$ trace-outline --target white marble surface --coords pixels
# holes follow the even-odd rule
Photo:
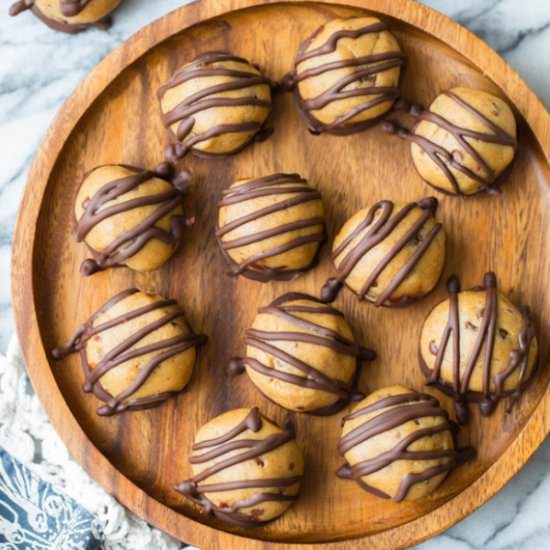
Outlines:
[[[28,14],[19,17],[16,23],[5,14],[12,0],[3,0],[0,9],[0,167],[0,315],[0,349],[4,349],[13,329],[9,290],[9,263],[12,235],[17,209],[30,161],[45,131],[61,104],[87,72],[114,47],[144,25],[184,3],[180,0],[127,0],[117,15],[115,26],[107,33],[94,31],[72,37],[52,32]],[[500,494],[478,511],[446,533],[418,547],[422,550],[510,549],[535,550],[550,550],[550,509],[547,496],[550,492],[550,442],[548,440],[528,464]],[[514,66],[546,104],[550,108],[550,0],[426,0],[426,4],[454,18],[475,32],[495,48]]]

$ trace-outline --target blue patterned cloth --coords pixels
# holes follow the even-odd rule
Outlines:
[[[73,500],[53,489],[51,485],[39,479],[28,469],[0,448],[0,550],[98,550],[102,548],[100,530],[93,516]]]

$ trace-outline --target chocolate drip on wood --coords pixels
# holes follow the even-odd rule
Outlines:
[[[85,392],[92,393],[106,404],[97,410],[97,415],[108,416],[128,410],[139,410],[153,407],[179,393],[175,391],[137,398],[131,398],[145,383],[158,366],[168,359],[189,349],[206,343],[207,337],[203,335],[183,335],[135,348],[134,346],[156,330],[178,318],[184,317],[183,311],[179,309],[149,324],[127,338],[105,354],[99,362],[92,368],[88,361],[86,346],[89,340],[105,331],[160,308],[177,305],[176,300],[161,300],[123,314],[109,321],[96,325],[95,322],[98,317],[123,300],[139,291],[134,288],[119,293],[106,303],[81,326],[66,344],[53,350],[52,357],[58,361],[72,353],[79,352],[85,380],[83,386]],[[101,378],[111,370],[128,361],[154,352],[158,352],[140,371],[135,380],[127,389],[115,396],[109,394],[101,384]]]
[[[181,159],[199,143],[227,133],[251,132],[261,140],[267,137],[261,133],[265,123],[255,122],[246,122],[231,124],[218,124],[206,131],[198,134],[193,133],[195,122],[194,115],[205,110],[218,107],[251,106],[263,107],[269,112],[271,108],[271,101],[263,100],[256,97],[252,90],[250,95],[242,97],[222,97],[218,95],[228,91],[241,90],[260,85],[271,86],[271,82],[264,76],[244,70],[230,69],[216,64],[227,62],[236,62],[250,65],[247,60],[225,52],[208,52],[197,57],[189,64],[177,71],[167,83],[159,88],[157,95],[160,101],[167,91],[195,78],[205,78],[215,76],[231,77],[229,81],[207,87],[193,94],[185,99],[169,112],[163,114],[163,124],[172,134],[171,126],[177,123],[178,126],[174,136],[176,142],[167,149],[165,155],[168,161],[176,162]],[[255,138],[253,137],[243,145],[227,154],[237,153]],[[195,154],[210,155],[206,152],[194,150]]]
[[[247,331],[245,341],[246,345],[264,351],[302,372],[302,376],[281,371],[267,366],[252,357],[234,358],[229,365],[229,374],[240,374],[247,367],[271,378],[275,378],[294,385],[334,394],[337,398],[334,404],[314,411],[303,411],[309,414],[324,415],[336,414],[352,400],[360,400],[365,396],[356,390],[361,361],[373,361],[377,357],[374,351],[362,347],[333,330],[300,317],[297,313],[343,316],[341,312],[311,296],[299,293],[288,293],[273,301],[268,307],[260,308],[258,312],[276,316],[308,332],[268,332],[252,328]],[[276,346],[276,342],[290,342],[294,342],[312,344],[329,348],[338,354],[357,358],[358,363],[355,375],[350,383],[328,377],[317,369]],[[305,300],[316,303],[306,305],[292,304],[298,300]]]
[[[441,475],[446,475],[456,466],[475,457],[475,451],[470,447],[462,449],[441,449],[430,451],[414,451],[408,449],[412,444],[425,437],[430,437],[449,430],[456,444],[456,426],[449,420],[448,415],[440,406],[436,399],[426,394],[412,392],[385,397],[344,417],[343,423],[380,410],[376,416],[361,424],[342,437],[338,447],[339,454],[343,455],[353,448],[380,434],[396,428],[407,422],[427,417],[438,417],[444,420],[436,426],[419,429],[400,440],[393,448],[377,456],[360,462],[352,466],[346,464],[337,471],[338,478],[353,479],[365,490],[383,498],[390,498],[396,502],[400,502],[406,498],[410,490],[414,485]],[[403,460],[422,461],[448,459],[444,463],[428,468],[422,472],[408,474],[404,476],[396,493],[393,497],[368,484],[361,478],[383,469],[397,461]]]
[[[75,34],[84,31],[91,27],[95,27],[102,30],[106,30],[112,26],[112,20],[109,14],[97,21],[90,23],[74,23],[67,21],[54,19],[47,16],[39,9],[34,0],[19,0],[11,5],[9,12],[9,16],[16,16],[29,9],[34,15],[48,26],[54,30],[71,34]],[[59,0],[61,14],[66,17],[73,17],[79,14],[86,6],[90,0]]]
[[[405,65],[405,55],[399,51],[376,54],[350,59],[327,62],[300,72],[298,70],[299,65],[305,61],[333,53],[336,49],[339,40],[345,38],[357,39],[369,33],[377,33],[387,30],[387,25],[380,21],[355,30],[342,30],[334,32],[321,47],[308,51],[309,46],[322,28],[302,44],[295,61],[295,71],[283,78],[282,87],[288,89],[294,89],[296,98],[313,134],[327,133],[345,135],[365,129],[377,123],[381,117],[365,121],[348,123],[357,115],[378,105],[390,101],[395,102],[401,94],[398,87],[367,86],[350,89],[355,83],[366,81],[375,83],[377,74]],[[350,74],[339,79],[331,86],[317,97],[306,99],[301,97],[298,84],[306,79],[337,70],[351,66],[355,70]],[[321,109],[333,102],[352,97],[365,97],[365,102],[355,107],[329,124],[325,124],[316,119],[312,111]]]
[[[465,424],[469,418],[468,402],[478,402],[482,416],[488,416],[493,412],[499,400],[506,395],[513,401],[517,400],[529,382],[527,375],[529,350],[535,333],[529,309],[524,306],[520,308],[523,318],[522,328],[518,338],[518,348],[511,352],[508,366],[499,373],[492,374],[492,359],[495,343],[498,312],[498,302],[497,281],[494,273],[489,272],[484,275],[483,287],[479,290],[485,290],[486,299],[475,344],[462,369],[462,361],[460,339],[460,329],[461,325],[459,304],[460,282],[455,275],[448,280],[447,286],[449,291],[449,315],[447,324],[443,331],[440,343],[432,348],[437,351],[434,365],[431,370],[420,353],[419,355],[421,368],[427,379],[427,384],[436,387],[454,399],[456,417],[459,423]],[[481,357],[483,362],[483,388],[481,392],[476,392],[469,389],[471,378],[477,363]],[[450,342],[452,351],[453,377],[452,384],[443,380],[441,374],[444,357]],[[519,368],[520,373],[517,388],[508,392],[503,389],[504,381]]]
[[[99,251],[89,247],[94,257],[83,262],[80,270],[82,275],[87,276],[109,267],[119,266],[143,249],[149,241],[156,239],[175,247],[179,243],[185,221],[183,216],[173,215],[170,219],[171,227],[168,232],[156,225],[160,220],[171,213],[182,204],[185,189],[191,177],[184,171],[174,178],[171,167],[167,164],[162,164],[154,171],[148,171],[129,166],[123,166],[136,174],[108,182],[83,204],[84,212],[76,223],[75,234],[77,242],[82,242],[93,228],[109,217],[141,207],[153,205],[158,205],[157,209],[141,222],[131,229],[121,233],[103,250]],[[152,178],[160,178],[172,183],[171,189],[158,193],[132,199],[109,206],[109,203],[134,190]]]
[[[488,132],[479,132],[457,126],[442,116],[431,111],[423,109],[416,105],[412,105],[408,112],[417,120],[411,131],[395,121],[386,121],[383,126],[384,130],[419,146],[442,171],[452,187],[452,193],[433,186],[443,192],[466,196],[463,192],[455,175],[450,168],[452,168],[478,183],[481,187],[480,192],[493,193],[498,192],[495,183],[497,176],[487,162],[475,149],[470,140],[477,140],[482,142],[511,147],[517,150],[517,140],[452,91],[442,94],[455,101],[462,108],[482,122],[487,128]],[[415,133],[417,127],[423,120],[432,123],[448,131],[462,148],[480,167],[481,175],[473,171],[460,162],[460,156],[424,137]]]
[[[325,225],[324,218],[317,216],[296,221],[271,228],[248,236],[225,241],[223,237],[239,227],[265,216],[269,216],[304,203],[321,200],[321,194],[297,174],[287,174],[279,173],[249,181],[243,184],[229,188],[223,192],[223,197],[219,204],[219,208],[237,204],[257,198],[280,195],[292,195],[275,203],[243,216],[216,229],[216,238],[226,260],[231,267],[231,274],[235,276],[240,275],[263,282],[271,280],[292,280],[311,268],[318,261],[316,256],[310,265],[300,269],[289,269],[284,265],[274,268],[267,268],[258,263],[262,260],[274,257],[309,243],[322,243],[325,239]],[[274,248],[255,255],[240,264],[235,263],[227,251],[298,230],[311,227],[319,229],[311,234],[298,237]]]
[[[412,297],[404,297],[397,301],[390,297],[412,272],[442,228],[441,224],[437,223],[423,237],[419,235],[429,219],[433,218],[439,202],[432,196],[415,203],[409,203],[394,214],[394,203],[388,200],[380,201],[371,207],[363,220],[355,228],[332,252],[332,258],[337,268],[337,277],[329,279],[321,290],[321,299],[325,302],[331,302],[335,300],[344,283],[355,267],[368,252],[385,240],[415,207],[424,211],[419,218],[378,264],[370,274],[357,295],[360,300],[367,299],[377,306],[404,305],[412,301]],[[374,301],[368,297],[369,290],[377,284],[377,279],[398,253],[411,243],[416,246],[415,250],[389,284]],[[363,236],[339,261],[339,258],[354,240],[366,230]]]
[[[249,515],[240,511],[264,502],[277,501],[294,501],[298,496],[285,494],[285,490],[301,481],[302,475],[267,479],[237,480],[229,482],[203,483],[208,478],[234,465],[253,459],[270,452],[294,439],[294,430],[285,430],[262,439],[246,439],[237,437],[249,430],[255,434],[262,429],[263,419],[256,406],[237,426],[225,434],[214,439],[200,442],[193,446],[192,451],[205,451],[190,457],[191,464],[201,464],[233,452],[238,449],[243,449],[243,451],[218,461],[190,479],[178,484],[175,489],[219,519],[241,527],[256,527],[266,523],[254,514],[254,509]],[[207,498],[206,493],[238,490],[247,488],[272,489],[278,492],[261,491],[251,497],[236,502],[229,506],[217,506]]]

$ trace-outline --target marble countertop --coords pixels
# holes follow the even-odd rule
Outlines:
[[[0,179],[0,350],[4,350],[14,326],[10,301],[9,272],[12,236],[18,205],[31,159],[46,130],[62,103],[91,68],[116,46],[144,25],[184,3],[180,0],[128,0],[116,15],[116,25],[107,32],[88,32],[74,37],[52,32],[32,17],[21,15],[16,23],[6,15],[11,0],[4,0],[0,9]],[[547,441],[526,466],[501,492],[482,508],[444,534],[419,546],[421,550],[511,549],[542,550],[550,547],[550,508],[547,501],[550,490],[550,441]],[[550,109],[550,0],[427,0],[423,3],[452,17],[476,33],[500,53],[524,78]]]

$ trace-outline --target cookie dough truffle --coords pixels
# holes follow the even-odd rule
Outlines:
[[[164,125],[169,131],[174,143],[166,151],[166,160],[177,161],[191,151],[199,155],[225,155],[238,152],[253,140],[261,140],[269,134],[263,125],[271,111],[271,85],[269,80],[263,76],[258,68],[244,59],[225,52],[210,52],[201,55],[177,71],[167,83],[160,88],[158,92]]]
[[[86,393],[93,392],[98,399],[106,403],[96,411],[99,415],[108,416],[128,410],[138,410],[156,406],[183,390],[190,380],[197,356],[197,347],[207,342],[205,336],[193,334],[185,320],[183,312],[174,300],[169,300],[134,289],[129,289],[116,295],[103,306],[80,327],[66,345],[53,350],[52,355],[57,361],[72,353],[79,352],[85,380],[83,388]]]
[[[424,296],[434,288],[439,280],[444,266],[445,252],[445,235],[441,225],[434,217],[439,202],[434,198],[428,197],[415,203],[395,204],[388,200],[379,201],[369,209],[363,209],[350,218],[339,231],[333,243],[332,258],[337,270],[337,277],[328,280],[321,292],[322,299],[327,302],[333,301],[344,283],[362,300],[366,300],[378,306],[396,306],[405,305]]]
[[[217,239],[225,258],[231,267],[231,273],[264,282],[271,280],[287,280],[295,278],[312,267],[316,260],[320,245],[325,239],[324,211],[320,193],[297,174],[275,174],[255,179],[244,179],[236,182],[224,191],[222,200],[219,204]]]
[[[318,30],[302,44],[295,60],[295,70],[288,78],[286,84],[295,89],[299,105],[308,122],[312,133],[350,134],[367,128],[375,123],[390,110],[399,96],[399,79],[404,57],[396,40],[384,23],[373,17],[353,17],[332,20]]]
[[[478,402],[482,416],[491,414],[501,397],[510,396],[512,402],[518,398],[530,380],[537,363],[538,345],[530,312],[525,306],[517,307],[510,302],[508,298],[498,291],[495,273],[489,272],[484,276],[483,287],[461,292],[459,281],[454,275],[448,280],[449,299],[436,306],[424,322],[420,345],[420,364],[429,385],[435,386],[454,398],[457,421],[464,424],[468,418],[468,402]]]
[[[70,33],[76,33],[84,30],[92,26],[105,29],[111,26],[112,22],[110,15],[122,2],[122,0],[19,0],[10,7],[10,15],[14,16],[24,11],[29,10],[47,25],[55,30]]]
[[[252,326],[246,333],[246,358],[234,358],[230,365],[230,372],[234,374],[246,371],[252,381],[265,396],[286,409],[321,415],[334,414],[347,405],[351,399],[361,399],[362,395],[356,391],[359,360],[372,360],[377,356],[373,351],[363,348],[355,342],[351,329],[341,312],[311,296],[298,293],[289,293],[278,298],[267,307],[261,308]]]
[[[510,108],[503,100],[486,92],[465,88],[455,88],[439,95],[433,102],[428,110],[423,110],[413,107],[410,113],[417,117],[417,121],[411,133],[390,123],[385,126],[388,131],[396,131],[411,142],[411,152],[414,164],[419,174],[427,183],[445,193],[456,195],[471,195],[483,192],[495,192],[498,177],[513,160],[517,146],[516,135],[516,121]]]
[[[456,426],[451,423],[446,412],[433,397],[396,385],[376,391],[356,405],[350,414],[343,419],[342,437],[338,447],[339,453],[345,457],[347,463],[337,472],[338,477],[353,479],[365,490],[377,496],[399,502],[406,500],[418,500],[433,492],[455,466],[474,457],[475,453],[472,448],[456,449],[454,431]]]
[[[170,258],[178,246],[185,223],[182,206],[184,193],[191,177],[185,171],[175,177],[169,164],[163,164],[153,171],[122,165],[105,165],[94,169],[85,176],[77,194],[74,209],[76,223],[75,234],[77,241],[85,241],[94,258],[85,260],[81,267],[81,273],[85,276],[109,267],[124,265],[137,271],[150,271],[158,268]]]
[[[254,527],[262,525],[282,515],[297,498],[304,469],[302,452],[296,444],[294,432],[291,426],[283,430],[260,414],[257,408],[232,410],[213,419],[203,426],[197,434],[190,459],[193,473],[193,478],[178,485],[176,489],[222,521],[243,527]]]

